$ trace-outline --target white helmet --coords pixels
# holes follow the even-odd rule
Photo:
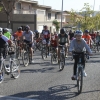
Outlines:
[[[75,35],[81,35],[82,37],[83,33],[81,30],[77,30],[75,33]]]
[[[4,31],[8,31],[8,28],[4,28]]]

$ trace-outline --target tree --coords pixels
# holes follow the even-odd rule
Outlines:
[[[7,27],[9,27],[10,23],[10,15],[14,7],[15,1],[18,1],[16,0],[0,0],[0,3],[2,7],[2,9],[7,16]]]
[[[2,7],[0,7],[0,12],[2,9]]]
[[[84,16],[84,18],[81,23],[82,24],[82,28],[83,30],[88,29],[90,30],[94,28],[93,17],[92,18],[93,13],[93,9],[92,11],[91,8],[89,4],[88,3],[84,3],[84,7],[80,10],[80,14]]]
[[[60,27],[59,24],[60,23],[56,20],[55,19],[52,23],[55,25],[56,29],[56,31],[58,31]]]
[[[71,8],[70,15],[70,20],[72,21],[69,23],[74,25],[72,26],[76,26],[76,22],[75,24],[76,20],[76,12],[72,9]]]

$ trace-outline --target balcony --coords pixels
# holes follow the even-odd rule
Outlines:
[[[13,11],[13,14],[36,14],[36,10],[32,9],[34,10],[22,10],[24,9],[20,10],[16,9]]]

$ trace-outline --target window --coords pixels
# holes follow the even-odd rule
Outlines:
[[[16,9],[21,9],[21,3],[16,3]]]
[[[38,14],[45,14],[45,11],[43,10],[38,10]]]
[[[48,13],[48,18],[50,21],[51,17],[51,13]]]
[[[31,9],[31,5],[29,3],[29,9]]]
[[[57,19],[57,14],[55,14],[55,19]]]

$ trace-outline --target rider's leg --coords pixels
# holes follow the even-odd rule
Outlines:
[[[58,60],[60,60],[60,47],[58,47]]]
[[[67,57],[68,49],[68,44],[66,42],[65,47],[65,57]]]

